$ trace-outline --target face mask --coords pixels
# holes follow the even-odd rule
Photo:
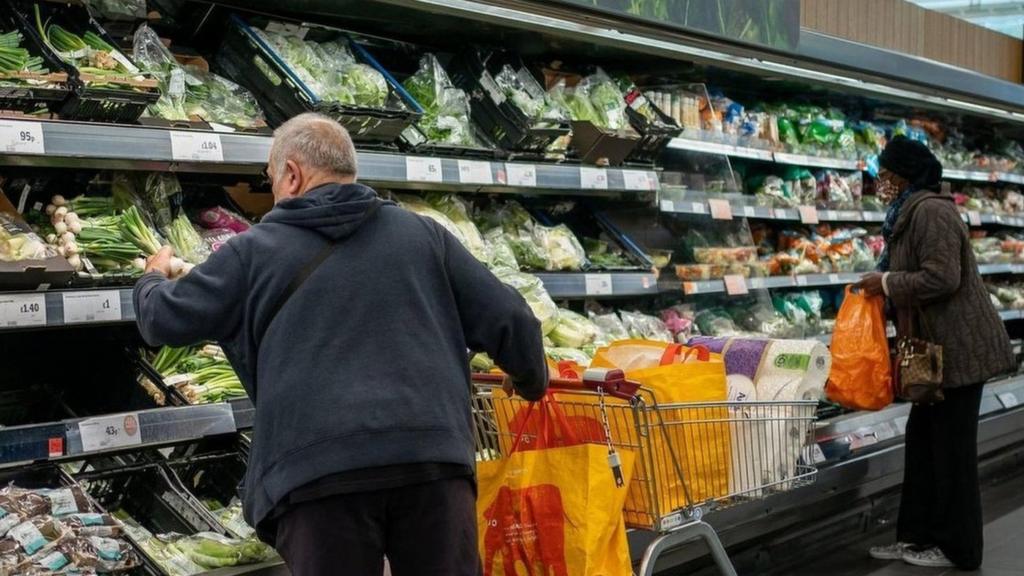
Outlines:
[[[878,180],[876,184],[876,193],[880,200],[886,204],[891,203],[898,196],[900,191],[898,189],[889,179],[884,178]]]

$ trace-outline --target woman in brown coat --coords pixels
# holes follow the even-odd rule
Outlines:
[[[981,278],[965,226],[950,194],[938,192],[943,167],[924,144],[901,137],[892,140],[879,158],[878,194],[889,206],[883,232],[887,245],[877,272],[865,276],[858,285],[869,294],[885,294],[896,316],[898,336],[914,336],[943,346],[943,402],[913,405],[905,433],[905,468],[896,544],[871,549],[871,556],[881,559],[900,559],[919,566],[977,569],[983,560],[982,516],[977,468],[977,428],[982,389],[986,381],[1015,370],[1017,366],[1004,325],[991,301]]]

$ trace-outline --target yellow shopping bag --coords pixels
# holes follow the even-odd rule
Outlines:
[[[631,564],[622,511],[634,458],[632,452],[619,452],[625,484],[618,486],[608,462],[607,447],[594,444],[578,444],[571,428],[550,398],[530,406],[529,411],[537,410],[542,421],[540,435],[546,438],[558,438],[559,447],[528,448],[520,443],[524,431],[518,430],[511,452],[504,459],[479,463],[477,472],[479,491],[477,510],[480,552],[486,576],[620,576],[631,574]]]
[[[649,528],[655,517],[665,515],[686,505],[684,482],[693,504],[728,495],[731,458],[731,443],[728,408],[712,405],[727,400],[727,386],[725,365],[721,355],[709,353],[705,347],[693,347],[649,341],[628,340],[614,343],[596,352],[591,367],[623,369],[627,379],[639,382],[643,387],[652,391],[660,408],[657,414],[651,413],[647,421],[653,425],[659,416],[667,425],[667,438],[657,427],[651,430],[647,441],[654,456],[652,470],[645,461],[638,461],[634,485],[626,504],[626,520],[629,525]],[[612,435],[620,441],[631,445],[642,441],[640,433],[631,422],[616,420],[610,423]],[[650,510],[647,487],[653,484],[659,491],[653,495],[658,510]],[[663,406],[681,403],[713,403],[703,406],[668,408]],[[684,479],[679,478],[674,461],[679,463]],[[616,398],[606,398],[608,403],[624,403]]]

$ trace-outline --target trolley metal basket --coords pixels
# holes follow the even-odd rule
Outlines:
[[[722,402],[659,404],[653,391],[625,379],[622,370],[587,370],[582,380],[552,379],[550,389],[579,439],[608,445],[610,451],[632,451],[637,458],[624,510],[626,526],[660,534],[647,548],[637,574],[651,576],[661,553],[689,541],[704,539],[721,573],[732,576],[736,573],[715,531],[702,520],[704,513],[814,483],[817,469],[804,463],[802,456],[812,430],[817,403],[812,401],[776,402]],[[496,460],[509,452],[514,440],[513,421],[530,402],[502,393],[503,375],[474,375],[474,411],[478,460]],[[537,440],[524,429],[522,443]]]

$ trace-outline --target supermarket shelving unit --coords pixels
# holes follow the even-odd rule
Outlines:
[[[772,54],[762,55],[748,46],[734,47],[668,30],[525,0],[494,2],[471,0],[372,0],[387,14],[404,13],[425,17],[426,26],[450,19],[481,24],[482,31],[509,30],[599,46],[606,53],[625,52],[718,65],[734,71],[771,74],[845,91],[1020,125],[1022,102],[966,106],[951,93],[937,92],[919,84],[877,78],[857,81],[817,66],[795,67]],[[456,191],[466,193],[574,196],[580,198],[612,198],[644,204],[662,212],[711,220],[710,200],[723,198],[731,208],[732,218],[800,222],[807,216],[796,208],[771,208],[749,203],[750,197],[710,195],[699,191],[666,198],[658,171],[650,167],[600,168],[567,164],[468,160],[372,150],[359,151],[360,178],[373,185],[395,189]],[[270,136],[72,122],[0,119],[0,165],[18,167],[160,171],[252,176],[261,173],[272,141]],[[851,500],[885,492],[898,484],[902,471],[902,442],[908,406],[898,404],[880,412],[847,414],[821,423],[806,458],[820,467],[817,485],[712,513],[707,518],[729,546],[739,546],[785,527],[818,519]],[[20,466],[30,462],[63,462],[118,455],[236,435],[252,429],[254,407],[246,400],[222,404],[117,410],[98,415],[65,418],[0,428],[0,466]],[[0,335],[55,329],[128,328],[135,320],[130,287],[0,292]],[[684,283],[653,272],[538,273],[555,299],[679,297],[727,293],[723,280]],[[979,451],[984,458],[1024,445],[1024,378],[1015,377],[987,386],[980,416]],[[802,166],[854,170],[865,167],[860,159],[817,157],[682,136],[669,143],[672,150]],[[859,274],[821,274],[748,279],[750,290],[841,286],[857,280]],[[140,433],[128,443],[83,443],[83,430],[134,417]],[[885,214],[870,211],[814,210],[820,222],[881,223]],[[1024,175],[949,169],[946,179],[1024,184]],[[1024,217],[973,213],[963,215],[969,224],[1024,228]],[[666,569],[694,559],[701,551],[686,547],[663,557],[660,567]],[[989,264],[979,267],[983,274],[1022,275],[1024,264]],[[634,531],[630,536],[637,560],[652,536]],[[1007,323],[1024,320],[1024,310],[1006,310],[1000,314]],[[32,133],[35,144],[28,146],[9,135],[23,132]],[[203,150],[202,142],[216,142],[216,154]],[[274,12],[276,7],[255,2],[253,8]],[[331,9],[344,10],[359,3],[346,1]],[[816,337],[828,343],[830,335]]]

